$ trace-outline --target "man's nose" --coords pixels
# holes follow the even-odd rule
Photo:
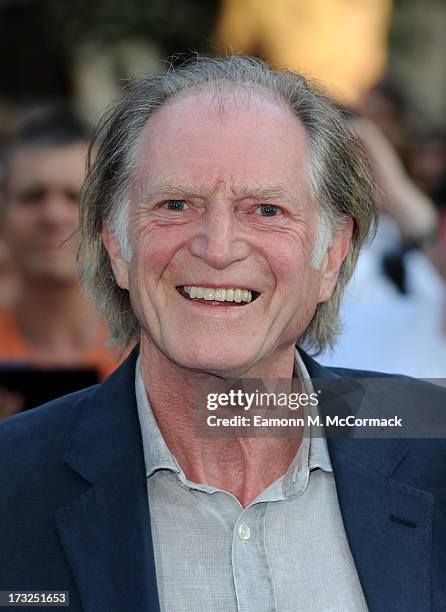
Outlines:
[[[69,219],[73,216],[70,212],[69,207],[61,196],[55,194],[53,195],[47,195],[42,202],[40,210],[40,215],[41,219],[45,224],[53,226],[66,224]]]
[[[249,253],[249,246],[236,214],[232,207],[225,202],[220,202],[211,205],[198,221],[196,233],[190,244],[190,251],[192,255],[201,258],[210,266],[217,269],[223,269],[235,262],[246,258]]]

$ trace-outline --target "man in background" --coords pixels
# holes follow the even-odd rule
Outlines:
[[[20,288],[13,304],[0,310],[0,363],[24,363],[46,368],[79,367],[96,369],[101,380],[116,368],[118,353],[104,346],[109,334],[101,316],[83,293],[79,281],[79,267],[76,259],[79,194],[85,175],[88,129],[74,113],[66,109],[53,107],[36,111],[28,117],[11,137],[4,151],[1,213],[3,237],[12,254],[19,278]],[[20,409],[20,402],[5,402],[0,416],[5,416]]]

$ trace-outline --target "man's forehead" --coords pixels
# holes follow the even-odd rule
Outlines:
[[[261,130],[265,128],[265,124],[275,124],[287,122],[290,128],[299,131],[302,138],[307,139],[306,131],[298,118],[286,104],[271,92],[258,88],[238,88],[233,86],[229,89],[221,88],[215,90],[207,88],[194,88],[177,94],[162,104],[149,118],[144,127],[141,138],[143,147],[150,142],[156,133],[169,134],[169,127],[181,125],[186,129],[194,127],[199,128],[203,121],[210,120],[223,125],[235,120],[243,122],[247,125]]]
[[[265,96],[262,92],[249,94],[249,105],[230,99],[224,100],[228,107],[223,116],[214,112],[215,94],[206,90],[184,94],[157,110],[148,121],[141,136],[139,154],[137,182],[148,183],[151,190],[161,192],[172,191],[169,186],[184,186],[184,182],[208,190],[215,189],[218,181],[226,181],[229,189],[239,192],[248,191],[252,194],[256,183],[262,183],[261,188],[279,190],[278,183],[287,183],[292,174],[296,178],[302,175],[309,161],[309,143],[305,129],[289,108]],[[247,183],[248,190],[243,183],[244,176],[252,179]],[[288,169],[288,175],[285,181],[285,173]]]

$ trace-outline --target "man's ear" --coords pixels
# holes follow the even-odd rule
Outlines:
[[[108,253],[111,265],[115,278],[116,282],[120,288],[129,290],[129,285],[128,264],[122,255],[121,250],[112,231],[104,224],[101,234],[103,244]]]
[[[341,266],[348,252],[351,241],[353,230],[353,219],[349,217],[342,228],[335,232],[331,245],[328,248],[323,261],[319,269],[321,277],[319,292],[319,302],[325,302],[329,300],[335,288]]]

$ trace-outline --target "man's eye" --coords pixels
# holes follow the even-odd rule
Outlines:
[[[188,208],[188,206],[184,200],[167,200],[164,204],[164,208],[175,211],[180,211],[184,210]]]
[[[46,195],[46,191],[42,189],[29,189],[31,190],[21,192],[17,196],[17,200],[21,206],[22,205],[27,206],[40,204],[44,199]]]
[[[281,214],[282,212],[281,208],[277,206],[270,204],[264,204],[260,206],[255,210],[262,216],[267,217],[269,217],[276,216]]]

